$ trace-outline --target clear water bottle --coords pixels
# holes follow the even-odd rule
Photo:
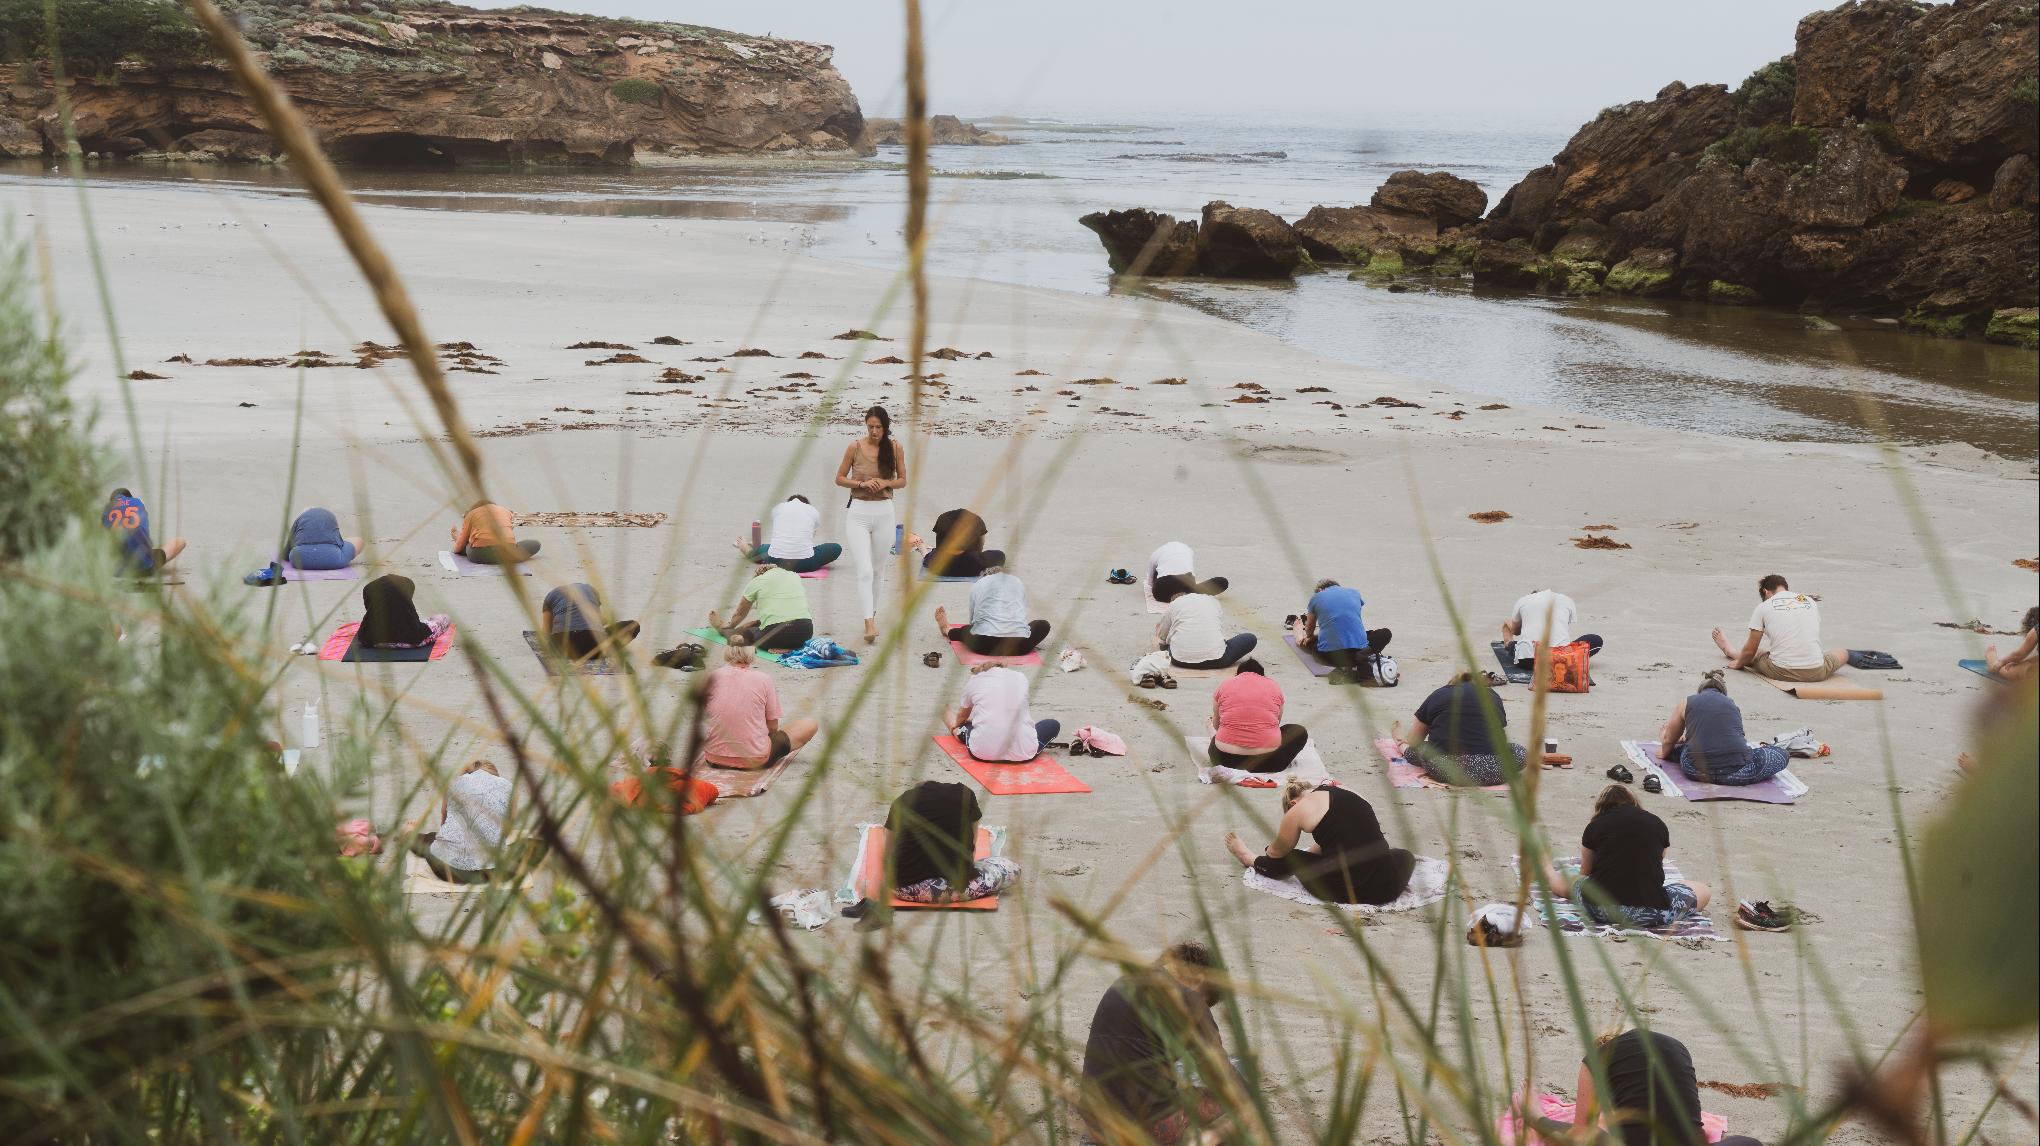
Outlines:
[[[302,712],[301,745],[303,749],[315,749],[321,746],[321,730],[317,702],[307,702]]]

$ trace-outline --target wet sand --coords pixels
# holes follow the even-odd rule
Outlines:
[[[990,357],[930,363],[945,375],[910,443],[915,528],[958,503],[979,508],[1043,614],[1092,667],[1038,679],[1036,715],[1106,726],[1130,741],[1127,759],[1072,763],[1091,796],[985,797],[986,822],[1008,827],[1023,879],[995,917],[901,919],[896,973],[953,968],[994,1016],[1023,1006],[1042,952],[1072,941],[1049,902],[1065,898],[1144,950],[1193,933],[1199,895],[1225,920],[1226,957],[1280,997],[1247,1003],[1248,1028],[1295,1130],[1334,1052],[1316,1008],[1329,982],[1343,1006],[1373,1012],[1365,964],[1315,910],[1245,890],[1218,837],[1232,827],[1258,842],[1277,813],[1275,793],[1199,787],[1181,738],[1202,735],[1215,680],[1185,679],[1160,713],[1134,702],[1119,671],[1150,639],[1138,591],[1103,582],[1172,537],[1195,546],[1200,573],[1230,575],[1229,623],[1259,634],[1263,659],[1336,777],[1375,803],[1395,844],[1456,862],[1475,905],[1512,895],[1514,839],[1487,795],[1392,789],[1369,745],[1463,662],[1446,606],[1467,617],[1481,646],[1520,593],[1550,584],[1571,594],[1606,641],[1592,694],[1552,698],[1551,733],[1578,764],[1542,777],[1540,823],[1556,846],[1574,842],[1623,738],[1645,738],[1717,657],[1707,629],[1740,629],[1765,572],[1822,595],[1829,643],[1893,651],[1907,668],[1880,676],[1883,704],[1800,702],[1748,678],[1730,681],[1754,736],[1810,725],[1836,754],[1794,765],[1813,790],[1792,807],[1644,800],[1671,826],[1674,859],[1716,890],[1715,925],[1728,930],[1735,897],[1788,900],[1822,918],[1800,938],[1846,993],[1842,1016],[1804,982],[1791,936],[1696,944],[1568,940],[1597,1024],[1617,1014],[1601,957],[1692,1050],[1705,1080],[1788,1083],[1831,1096],[1850,1026],[1873,1048],[1893,1040],[1915,1012],[1906,903],[1884,776],[1886,728],[1901,806],[1915,831],[1957,780],[1951,763],[1985,681],[1954,666],[1987,639],[1933,624],[1977,618],[2007,628],[2033,600],[2040,527],[2030,469],[1965,447],[1929,451],[1764,442],[1649,429],[1434,388],[1321,358],[1185,308],[945,279],[937,283],[932,343]],[[830,337],[854,326],[902,339],[906,316],[881,310],[889,277],[751,243],[747,225],[370,210],[437,339],[469,342],[499,361],[451,377],[500,499],[521,511],[666,513],[656,528],[525,529],[546,548],[523,593],[584,579],[647,629],[635,659],[668,714],[684,680],[648,666],[649,655],[736,598],[731,543],[787,491],[824,506],[824,540],[841,528],[829,476],[863,404],[882,400],[908,423],[904,365],[849,365],[846,352],[904,356],[904,341],[854,344]],[[145,491],[160,532],[188,537],[183,591],[252,610],[271,602],[238,583],[296,507],[323,503],[373,539],[372,558],[419,581],[421,610],[455,614],[462,643],[501,661],[542,703],[585,712],[580,686],[621,697],[618,678],[546,679],[523,643],[524,607],[500,581],[445,574],[434,559],[454,518],[419,391],[397,371],[196,365],[390,341],[356,276],[307,204],[150,189],[93,192],[127,367],[166,376],[132,385]],[[790,711],[836,723],[865,679],[880,678],[774,876],[776,890],[840,885],[855,832],[909,782],[965,778],[927,740],[961,670],[923,668],[936,603],[960,610],[968,585],[932,588],[897,646],[859,669],[775,673]],[[361,687],[406,686],[404,729],[382,745],[359,810],[388,829],[424,807],[400,805],[421,771],[419,746],[451,738],[450,762],[481,752],[475,668],[459,655],[420,670],[293,662],[281,695],[337,713]],[[1392,627],[1401,688],[1345,691],[1311,678],[1279,642],[1280,624],[1321,576],[1360,586],[1370,625]],[[7,188],[6,208],[46,236],[66,327],[110,443],[130,441],[72,199]],[[1515,954],[1539,1088],[1570,1091],[1579,1052],[1546,933]],[[1437,907],[1367,920],[1366,940],[1416,998],[1430,989]],[[274,652],[357,615],[359,583],[309,582],[282,589]],[[735,861],[791,797],[778,790],[699,820]],[[1081,958],[1056,999],[1078,1044],[1111,967]],[[855,645],[851,575],[810,584],[820,631]],[[1707,1091],[1734,1131],[1775,1138],[1786,1122],[1781,1104]],[[826,966],[848,966],[862,939],[842,919],[795,940]],[[1950,1070],[1944,1097],[1957,1118],[1974,1116],[1991,1094],[1979,1071]],[[1499,1064],[1501,1036],[1485,998],[1472,1005],[1479,1056]],[[648,363],[584,365],[622,351],[566,348],[584,340],[625,344]],[[301,386],[304,404],[297,493],[284,491]],[[1574,548],[1588,523],[1633,547],[1615,552]],[[1934,533],[1922,540],[1893,492],[1905,483]],[[1522,1053],[1515,988],[1502,976],[1508,1043]],[[881,621],[900,616],[898,571],[886,572]],[[1687,992],[1728,1015],[1728,1030],[1708,1029]],[[1946,593],[1929,571],[1928,544],[1957,579]],[[2014,1090],[2034,1090],[2031,1053],[2011,1068]],[[1394,1095],[1380,1087],[1369,1123],[1395,1119]],[[1985,1127],[1995,1138],[2023,1127],[2000,1106]],[[1511,729],[1527,728],[1527,690],[1507,704]],[[813,389],[850,379],[830,410]],[[657,383],[668,368],[703,380]],[[1875,1137],[1851,1123],[1837,1141]]]

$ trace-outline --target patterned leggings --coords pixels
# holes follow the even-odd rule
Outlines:
[[[1010,887],[1017,879],[1019,868],[1015,861],[1002,857],[990,857],[976,861],[974,874],[961,892],[951,890],[946,880],[939,877],[899,887],[894,892],[895,898],[907,902],[928,904],[969,901],[995,895]]]

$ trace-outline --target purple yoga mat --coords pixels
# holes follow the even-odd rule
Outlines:
[[[361,574],[359,566],[351,565],[335,570],[301,570],[287,562],[283,562],[281,556],[274,555],[269,559],[273,563],[281,562],[286,582],[319,580],[336,581],[358,580]]]
[[[1675,762],[1659,758],[1659,741],[1623,741],[1623,748],[1634,764],[1657,771],[1668,792],[1692,801],[1725,800],[1741,800],[1774,804],[1794,804],[1798,796],[1806,794],[1807,786],[1791,774],[1790,769],[1756,784],[1741,786],[1729,786],[1709,784],[1687,778]]]
[[[1293,631],[1284,633],[1283,640],[1296,654],[1298,658],[1313,676],[1321,678],[1335,671],[1333,666],[1319,661],[1316,657],[1302,649],[1298,639]]]

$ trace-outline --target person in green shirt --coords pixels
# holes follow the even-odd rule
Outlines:
[[[800,648],[814,637],[814,628],[805,584],[797,574],[770,562],[761,562],[743,591],[742,598],[726,623],[718,611],[710,611],[708,618],[710,625],[723,635],[731,645],[749,646],[768,651],[787,651]]]

